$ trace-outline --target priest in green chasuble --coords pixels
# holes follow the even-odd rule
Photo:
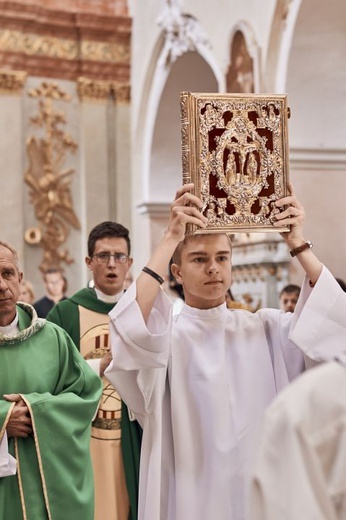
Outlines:
[[[59,302],[46,317],[66,330],[79,348],[81,353],[88,363],[103,380],[103,394],[97,414],[92,423],[91,440],[91,451],[95,481],[95,520],[137,520],[137,514],[140,447],[142,431],[137,422],[132,420],[126,406],[121,400],[116,390],[104,375],[104,371],[111,361],[109,333],[109,313],[123,294],[124,280],[132,264],[129,233],[125,227],[117,223],[107,221],[95,226],[90,232],[88,240],[88,253],[86,263],[93,276],[93,287],[84,288],[66,300]]]
[[[94,520],[94,498],[93,475],[90,454],[90,422],[96,411],[101,393],[100,381],[84,360],[65,331],[55,325],[37,317],[35,309],[29,304],[17,302],[22,278],[16,251],[10,244],[0,241],[0,422],[0,518],[5,520],[74,520],[78,518]]]

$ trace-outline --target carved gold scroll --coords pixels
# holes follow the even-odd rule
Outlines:
[[[66,248],[62,249],[68,237],[71,226],[79,230],[80,224],[74,210],[71,189],[71,176],[75,171],[71,168],[63,168],[67,153],[76,151],[77,146],[69,134],[63,128],[66,124],[65,113],[55,107],[55,101],[69,101],[70,97],[55,83],[49,83],[43,82],[39,88],[29,91],[29,96],[38,99],[39,110],[37,116],[31,117],[31,124],[38,129],[39,136],[31,135],[27,141],[28,166],[24,178],[30,189],[30,198],[39,225],[26,231],[25,238],[28,243],[39,245],[43,250],[43,257],[39,268],[43,271],[51,267],[60,268],[62,263],[69,264],[74,261]]]
[[[208,219],[207,228],[202,231],[192,226],[190,231],[207,233],[214,232],[232,233],[241,232],[282,232],[290,230],[287,226],[273,227],[273,216],[276,211],[274,203],[278,199],[288,194],[288,146],[287,123],[289,112],[286,95],[226,94],[205,94],[183,92],[180,99],[181,113],[183,183],[194,182],[194,193],[200,197],[203,203],[203,213]]]

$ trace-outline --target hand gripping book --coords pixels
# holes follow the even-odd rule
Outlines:
[[[282,232],[289,231],[289,226],[274,227],[275,201],[289,194],[288,182],[288,142],[287,123],[289,116],[287,95],[227,94],[182,92],[180,97],[182,144],[183,184],[193,182],[195,186],[193,193],[201,198],[203,205],[203,213],[208,219],[207,229],[201,230],[191,225],[189,232],[207,233],[216,232],[228,233],[245,232]]]

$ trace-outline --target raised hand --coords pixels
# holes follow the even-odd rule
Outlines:
[[[179,241],[183,240],[186,232],[186,224],[194,224],[201,228],[205,228],[207,223],[207,218],[201,214],[200,210],[203,205],[201,200],[196,196],[190,193],[194,186],[193,183],[189,183],[177,190],[174,200],[171,205],[171,209],[170,218],[166,233],[172,238],[176,239]]]
[[[281,233],[282,236],[290,248],[291,249],[297,247],[305,242],[303,231],[303,225],[305,218],[305,211],[302,205],[297,198],[291,185],[290,186],[291,195],[290,195],[278,200],[275,204],[278,209],[286,207],[282,211],[278,211],[275,216],[276,220],[274,226],[290,225],[290,231]]]

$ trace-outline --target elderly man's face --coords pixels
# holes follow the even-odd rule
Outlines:
[[[20,290],[20,284],[23,275],[18,269],[12,252],[4,246],[0,246],[0,326],[5,326],[10,324],[14,320],[16,313],[16,302],[17,302]]]

